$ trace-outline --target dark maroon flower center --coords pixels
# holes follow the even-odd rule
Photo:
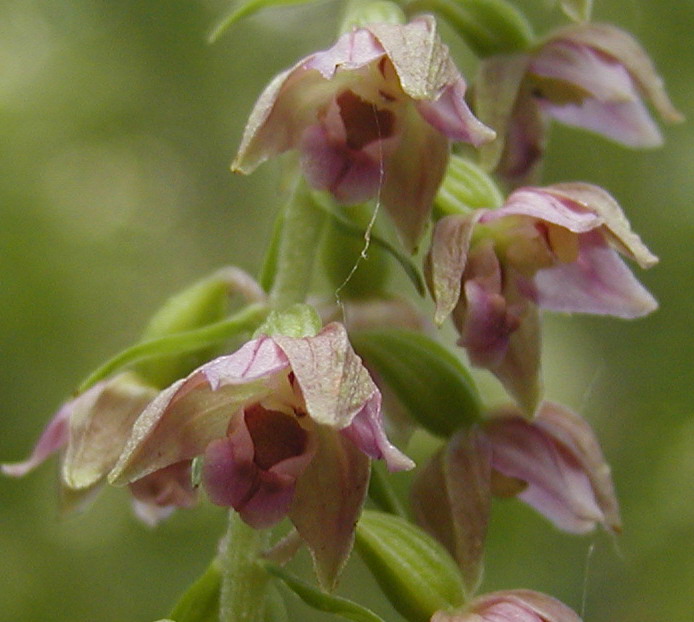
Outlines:
[[[305,453],[308,434],[298,423],[295,417],[279,411],[268,410],[259,405],[255,405],[245,411],[244,416],[246,425],[253,442],[254,450],[254,463],[262,470],[268,470],[278,463],[289,458],[295,457]]]
[[[348,89],[340,94],[336,100],[340,110],[340,114],[346,131],[346,142],[349,148],[359,150],[373,141],[389,137],[394,133],[395,117],[391,111],[378,109],[373,103],[366,101]]]

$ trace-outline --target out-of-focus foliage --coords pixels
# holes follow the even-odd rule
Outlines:
[[[163,298],[222,264],[233,262],[256,273],[277,206],[277,168],[269,163],[248,179],[233,177],[227,170],[254,99],[271,76],[303,55],[330,43],[336,28],[336,2],[275,10],[236,25],[213,47],[205,42],[212,25],[230,9],[222,0],[4,0],[0,5],[0,368],[0,460],[23,459],[50,414],[92,367],[133,341]],[[556,317],[547,322],[545,374],[549,395],[584,413],[595,426],[611,463],[623,507],[624,533],[616,542],[603,535],[579,539],[558,533],[520,504],[502,501],[491,528],[484,590],[525,587],[553,594],[595,622],[684,622],[691,617],[691,587],[694,583],[694,425],[692,307],[694,212],[694,124],[666,128],[667,146],[655,152],[631,152],[571,129],[554,128],[546,173],[546,182],[584,180],[603,185],[621,201],[635,228],[662,260],[657,268],[639,276],[659,298],[661,311],[632,324],[608,319]],[[206,567],[224,530],[224,512],[208,505],[179,513],[152,532],[132,519],[125,492],[113,490],[99,498],[88,514],[59,521],[52,464],[20,481],[0,479],[0,552],[0,621],[152,621],[168,612],[177,595]],[[593,17],[615,22],[638,36],[664,75],[675,103],[692,119],[694,94],[694,4],[680,0],[599,0]],[[357,595],[389,621],[399,617],[375,595],[368,573],[354,560],[340,590]],[[549,2],[518,3],[533,10],[535,23]],[[296,604],[304,619],[310,618],[304,605]],[[550,19],[563,19],[555,8]]]

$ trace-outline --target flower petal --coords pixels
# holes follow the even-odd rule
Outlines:
[[[454,615],[449,619],[453,622],[581,622],[577,614],[558,600],[547,595],[529,590],[519,589],[494,592],[482,595],[470,602],[467,608],[468,612],[458,617]],[[444,622],[445,618],[437,619],[432,618],[432,622]]]
[[[557,443],[548,432],[521,417],[512,415],[491,419],[485,429],[492,446],[492,466],[504,476],[518,479],[529,484],[517,496],[550,520],[559,528],[573,533],[584,533],[593,529],[597,523],[604,523],[605,516],[598,504],[590,480],[582,464],[566,446]]]
[[[469,143],[476,147],[494,140],[496,133],[485,125],[474,116],[465,102],[465,95],[466,85],[461,77],[456,82],[448,86],[443,92],[439,98],[434,101],[417,101],[416,106],[419,113],[428,123],[451,140]]]
[[[680,122],[685,118],[673,106],[666,93],[662,79],[658,74],[650,58],[638,42],[628,33],[609,24],[592,23],[572,26],[556,31],[549,40],[564,40],[580,45],[587,46],[615,59],[627,69],[633,79],[665,120],[669,122]]]
[[[351,347],[346,330],[342,324],[330,323],[317,336],[298,339],[284,336],[274,336],[274,341],[286,357],[295,376],[309,414],[316,423],[338,430],[348,426],[377,389],[359,358]]]
[[[370,462],[366,455],[341,434],[327,427],[317,426],[318,441],[316,455],[297,482],[294,499],[289,512],[289,517],[311,552],[320,585],[327,590],[332,590],[335,586],[339,575],[350,554],[354,539],[354,531],[365,497],[369,478]]]
[[[481,147],[480,152],[482,167],[489,171],[494,170],[497,166],[505,148],[510,122],[528,65],[529,58],[526,54],[492,56],[480,62],[474,90],[474,109],[480,121],[496,132],[496,140]]]
[[[483,209],[478,209],[469,216],[448,216],[440,220],[435,227],[430,250],[425,265],[427,280],[432,297],[436,304],[435,321],[438,325],[442,324],[455,307],[460,297],[462,277],[466,266],[473,230],[479,219],[487,212]]]
[[[576,261],[569,263],[559,263],[549,268],[537,271],[534,280],[537,292],[537,304],[544,309],[563,312],[576,312],[619,317],[628,319],[645,316],[657,309],[658,305],[655,299],[638,281],[613,249],[608,246],[598,231],[579,236],[579,255]]]
[[[378,197],[393,221],[403,241],[411,251],[414,251],[428,224],[435,196],[447,168],[450,148],[448,138],[423,120],[412,104],[405,104],[402,113],[402,128],[397,146],[384,169],[383,184]]]
[[[414,462],[393,445],[388,439],[386,435],[381,414],[381,394],[377,391],[371,396],[362,409],[355,417],[350,425],[342,430],[343,435],[350,439],[360,450],[373,459],[384,459],[389,471],[394,472],[411,469],[415,466]]]
[[[258,401],[274,392],[276,385],[289,368],[289,362],[279,347],[267,336],[249,342],[233,354],[216,359],[194,371],[185,379],[176,382],[157,396],[136,421],[130,439],[108,479],[112,484],[125,484],[166,466],[202,454],[210,441],[225,436],[230,417],[245,405]]]
[[[574,204],[573,209],[582,208],[590,211],[599,217],[610,235],[610,241],[616,244],[619,251],[634,260],[643,268],[649,268],[656,264],[658,260],[643,243],[638,235],[632,231],[630,224],[616,200],[605,190],[595,185],[579,182],[554,184],[546,187],[541,191],[552,195],[567,205]]]
[[[14,463],[8,463],[2,464],[2,472],[6,475],[14,477],[22,477],[44,462],[48,457],[63,447],[67,443],[69,434],[69,419],[75,407],[80,407],[74,403],[78,400],[91,403],[100,389],[99,384],[77,398],[63,405],[49,422],[39,438],[31,454],[25,461]]]
[[[124,373],[97,385],[101,389],[94,394],[95,399],[91,404],[75,401],[69,424],[69,439],[62,467],[62,480],[65,485],[74,489],[89,488],[105,477],[115,464],[130,434],[133,423],[157,393],[155,389],[139,382],[134,374]]]

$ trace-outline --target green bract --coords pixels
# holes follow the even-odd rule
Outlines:
[[[394,392],[414,420],[429,431],[439,436],[448,437],[461,427],[468,426],[479,420],[481,413],[481,401],[471,376],[459,360],[439,343],[420,333],[404,330],[384,329],[355,332],[350,339],[358,353],[364,358],[368,365]]]
[[[320,331],[322,324],[320,318],[314,308],[305,304],[299,303],[291,306],[283,311],[271,311],[265,321],[256,331],[255,335],[284,336],[295,338],[311,337],[316,335]]]
[[[464,589],[462,579],[454,561],[442,546],[419,528],[398,517],[373,511],[364,511],[357,526],[356,537],[356,547],[381,588],[396,610],[410,622],[428,622],[434,612],[460,607],[464,602]]]
[[[170,619],[174,622],[219,622],[219,604],[221,580],[221,569],[218,561],[214,560],[207,569],[186,591],[180,598],[170,614]]]
[[[532,44],[534,37],[530,24],[523,14],[514,6],[504,0],[414,0],[406,5],[406,11],[411,14],[423,11],[432,11],[441,16],[477,55],[481,57],[512,52],[526,49]]]

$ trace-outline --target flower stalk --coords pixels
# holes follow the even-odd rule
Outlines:
[[[260,553],[266,548],[269,542],[269,531],[256,529],[246,524],[235,510],[230,510],[229,515],[228,531],[222,557],[222,582],[220,602],[220,622],[263,622],[265,595],[269,576],[259,562]]]

